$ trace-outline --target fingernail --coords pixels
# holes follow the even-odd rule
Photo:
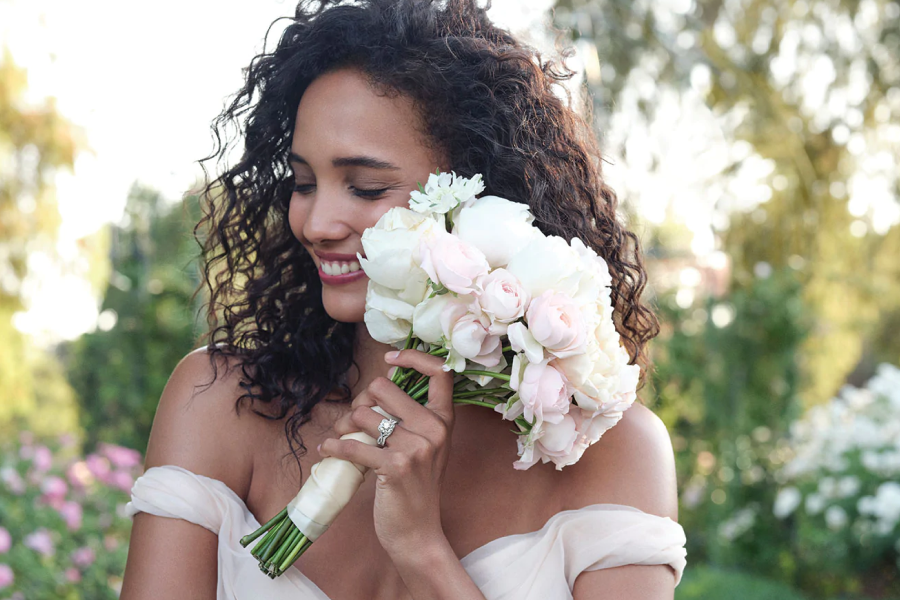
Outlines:
[[[385,355],[385,359],[386,361],[390,361],[395,359],[399,356],[400,352],[395,350],[396,351],[391,351],[386,353]]]
[[[317,447],[317,452],[320,453],[321,445],[323,444],[319,443]]]
[[[390,380],[392,378],[398,369],[398,367],[394,366],[389,369],[387,376]]]

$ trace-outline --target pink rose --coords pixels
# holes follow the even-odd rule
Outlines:
[[[440,324],[451,353],[461,359],[468,359],[487,367],[493,367],[499,364],[502,354],[502,349],[500,337],[489,333],[490,323],[489,317],[480,312],[473,312],[478,307],[471,304],[467,305],[460,302],[450,302],[445,305],[440,314]],[[453,362],[451,355],[449,362]]]
[[[90,566],[94,562],[96,557],[93,549],[87,546],[83,546],[76,549],[72,554],[71,558],[74,565],[80,568],[85,568]]]
[[[531,301],[526,314],[528,329],[538,343],[556,356],[563,358],[584,352],[587,340],[587,327],[580,309],[576,303],[567,295],[548,290]]]
[[[532,435],[526,436],[520,436],[519,445],[521,458],[513,464],[514,468],[521,470],[526,470],[540,460],[544,463],[553,461],[558,471],[567,465],[576,462],[581,454],[576,447],[580,435],[577,429],[577,422],[573,415],[576,411],[572,411],[573,414],[565,414],[558,423],[545,422],[540,425],[538,431],[532,430]]]
[[[519,398],[522,403],[524,417],[530,422],[537,424],[544,422],[560,423],[570,407],[571,387],[565,376],[546,359],[538,363],[529,363],[518,354],[514,357],[511,375],[510,387],[518,392]]]
[[[124,492],[130,492],[131,489],[134,483],[134,479],[131,474],[126,471],[117,470],[111,473],[108,479],[108,484]]]
[[[106,483],[111,470],[109,460],[96,454],[91,454],[86,457],[85,462],[91,474],[102,482]]]
[[[10,566],[6,564],[0,564],[0,590],[9,587],[14,581],[14,574]]]
[[[11,536],[7,529],[0,527],[0,554],[8,552],[11,547]]]
[[[477,299],[481,310],[491,318],[492,326],[492,333],[499,334],[505,333],[508,324],[523,316],[530,300],[530,296],[515,276],[505,269],[499,268],[486,275],[480,282],[483,291]]]
[[[64,575],[65,579],[70,583],[77,583],[81,581],[81,573],[75,567],[71,567],[65,570]]]
[[[447,232],[437,229],[432,233],[422,237],[419,248],[419,256],[421,267],[433,282],[441,284],[448,289],[459,294],[480,293],[477,280],[488,273],[489,265],[483,253],[479,250]]]
[[[73,501],[66,501],[58,510],[59,514],[61,515],[70,531],[79,530],[82,524],[83,511],[81,505]]]
[[[141,464],[141,455],[138,451],[118,445],[103,443],[100,447],[100,452],[109,459],[114,466],[119,468],[128,469],[135,467]]]
[[[40,472],[46,472],[52,467],[52,452],[45,446],[38,446],[34,448],[33,464],[36,470]]]
[[[41,528],[25,537],[24,541],[24,545],[29,548],[46,556],[52,556],[55,551],[54,545],[52,539],[48,530]]]

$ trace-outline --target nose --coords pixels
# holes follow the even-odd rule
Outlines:
[[[300,195],[293,200],[292,205],[298,205],[296,223],[291,219],[295,235],[299,228],[303,238],[313,245],[319,245],[326,242],[341,240],[347,237],[352,230],[348,223],[352,208],[345,203],[339,190],[330,191],[326,188],[320,187],[314,193],[305,196]]]

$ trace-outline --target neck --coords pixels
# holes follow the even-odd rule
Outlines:
[[[390,367],[384,360],[384,353],[395,349],[388,344],[381,343],[371,337],[364,322],[359,322],[356,328],[356,336],[354,344],[354,358],[355,366],[350,369],[356,373],[350,373],[351,393],[354,397],[363,391],[371,381],[380,376],[386,376]]]

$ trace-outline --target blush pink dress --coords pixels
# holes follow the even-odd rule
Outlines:
[[[594,504],[579,509],[562,511],[552,516],[540,530],[498,538],[474,550],[461,559],[461,563],[488,600],[571,600],[575,579],[581,572],[632,564],[647,565],[667,564],[674,570],[676,587],[686,565],[685,533],[680,525],[669,518],[646,513],[632,506],[613,504]],[[129,517],[141,511],[154,515],[182,519],[206,528],[218,535],[218,600],[332,600],[296,567],[273,580],[261,573],[254,558],[239,543],[240,537],[258,528],[259,524],[238,495],[221,481],[198,475],[176,465],[149,468],[135,483],[127,510]]]

